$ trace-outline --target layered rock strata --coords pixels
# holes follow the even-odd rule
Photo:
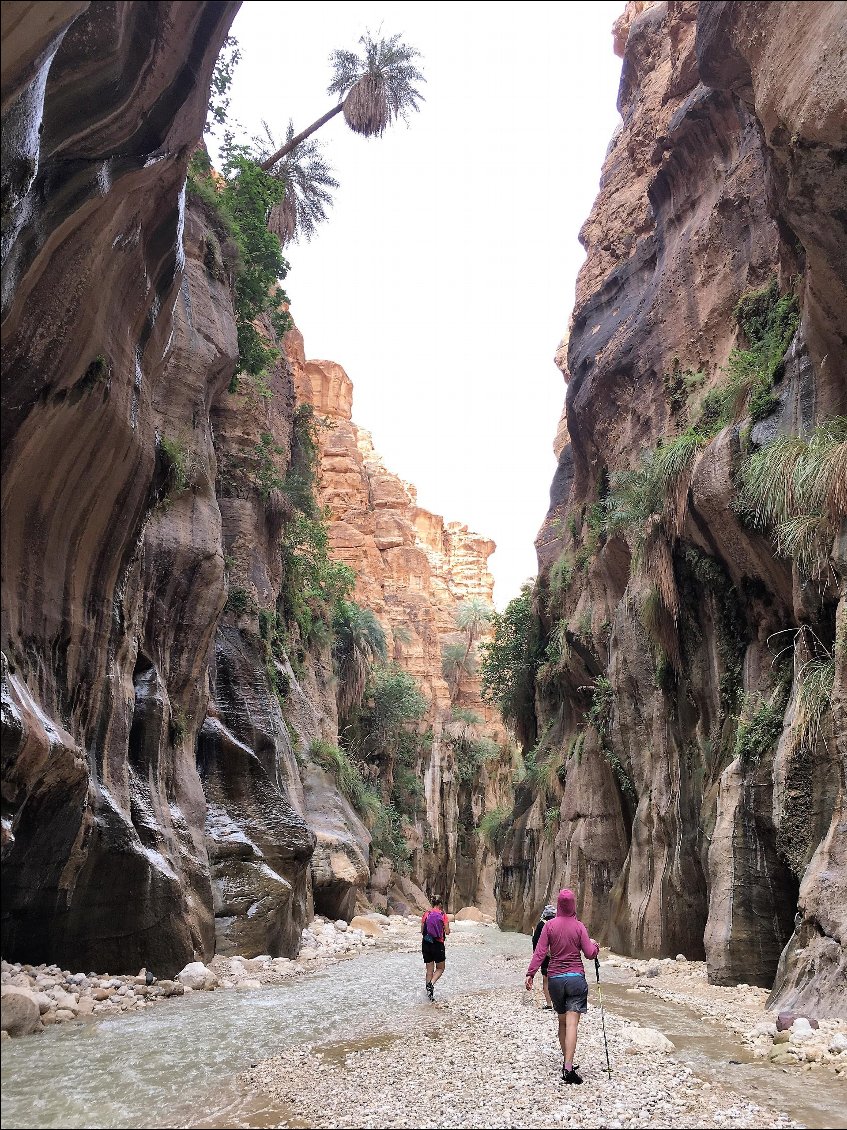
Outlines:
[[[493,597],[493,578],[486,565],[495,543],[418,506],[416,488],[388,470],[374,448],[371,435],[352,421],[353,385],[344,370],[335,362],[305,359],[301,337],[295,331],[287,340],[287,353],[293,369],[298,399],[312,405],[324,424],[319,433],[320,496],[329,513],[329,537],[332,556],[352,567],[356,574],[355,600],[376,614],[386,633],[389,658],[414,676],[430,705],[421,728],[432,731],[432,742],[419,769],[425,785],[425,806],[415,831],[409,830],[414,881],[460,906],[472,902],[493,911],[494,856],[473,832],[482,813],[511,798],[511,764],[489,763],[472,783],[461,784],[449,739],[452,706],[462,706],[482,719],[481,732],[507,747],[508,738],[493,710],[481,700],[479,679],[474,675],[463,678],[458,695],[450,690],[442,674],[442,646],[463,638],[456,627],[456,612],[461,602],[477,596],[490,603]],[[370,891],[379,898],[386,875]]]
[[[845,529],[821,582],[808,584],[765,536],[744,525],[734,510],[738,469],[747,455],[779,435],[799,435],[847,408],[844,355],[847,302],[840,263],[847,261],[847,235],[836,200],[845,199],[845,21],[839,4],[631,3],[615,31],[623,62],[619,99],[621,122],[607,152],[598,198],[580,234],[588,255],[579,276],[567,350],[558,355],[568,385],[551,506],[537,543],[541,575],[535,606],[546,638],[566,638],[566,657],[536,685],[539,728],[563,765],[553,840],[544,839],[545,799],[529,788],[520,791],[498,881],[502,922],[528,927],[553,886],[568,881],[580,890],[581,912],[595,933],[624,953],[705,956],[712,980],[773,986],[773,1004],[844,1014],[847,961],[844,683],[844,625]],[[740,299],[773,280],[797,297],[800,324],[777,374],[771,400],[754,425],[747,414],[700,443],[678,504],[684,518],[663,565],[680,602],[665,660],[657,651],[644,610],[661,575],[639,566],[636,537],[603,532],[603,509],[615,472],[639,467],[643,455],[695,423],[708,391],[720,388],[731,351],[743,345],[734,311]],[[837,663],[831,705],[811,756],[796,741],[801,676],[810,656],[809,631]],[[735,754],[739,714],[762,702],[778,702],[783,721],[770,747],[754,761]],[[785,698],[774,665],[774,639],[796,644]],[[550,573],[563,559],[575,568],[570,582]]]

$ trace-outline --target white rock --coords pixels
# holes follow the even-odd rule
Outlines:
[[[656,1029],[644,1027],[631,1027],[626,1030],[626,1034],[632,1045],[640,1051],[670,1053],[676,1050],[671,1041]]]
[[[793,1022],[791,1028],[792,1033],[807,1032],[813,1031],[812,1026],[808,1019],[804,1017],[797,1017]]]
[[[335,922],[335,929],[340,932],[345,932],[348,930],[349,926],[347,921],[340,919]]]
[[[687,961],[685,955],[681,954],[677,954],[675,960],[678,962],[683,963]]]
[[[9,1033],[12,1037],[29,1035],[40,1029],[40,1008],[35,996],[30,990],[22,987],[6,985],[0,991],[0,1029]]]
[[[840,1032],[834,1035],[829,1042],[828,1049],[831,1054],[838,1054],[847,1052],[847,1035]]]
[[[201,962],[191,962],[184,967],[176,977],[186,987],[195,990],[212,990],[217,983],[217,976]]]

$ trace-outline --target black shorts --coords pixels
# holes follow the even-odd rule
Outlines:
[[[550,958],[548,957],[543,958],[540,968],[541,975],[545,977],[548,975],[548,971]]]
[[[558,1014],[568,1012],[587,1013],[587,1007],[588,986],[585,976],[581,974],[550,976],[548,980],[548,986],[553,1007]]]
[[[422,940],[422,955],[424,963],[434,962],[437,964],[444,963],[446,959],[445,954],[445,945],[443,941],[432,940],[432,941]]]

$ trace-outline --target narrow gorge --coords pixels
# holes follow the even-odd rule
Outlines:
[[[5,960],[171,977],[187,963],[225,955],[295,957],[311,917],[418,911],[433,896],[495,916],[502,929],[530,931],[552,891],[570,884],[595,937],[624,955],[705,959],[712,982],[772,988],[771,1006],[847,1016],[847,597],[847,218],[847,12],[843,3],[630,2],[615,26],[621,122],[609,145],[596,201],[580,235],[586,252],[568,332],[555,357],[567,387],[548,513],[537,539],[538,577],[501,615],[493,614],[492,540],[418,506],[416,489],[386,468],[368,431],[353,422],[353,385],[339,362],[311,359],[284,292],[248,317],[239,283],[246,267],[202,141],[214,69],[239,3],[3,3],[2,334],[2,950]],[[268,364],[246,368],[247,334],[259,340]],[[242,170],[244,193],[264,188]]]

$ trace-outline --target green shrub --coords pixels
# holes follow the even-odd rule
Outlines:
[[[545,812],[544,821],[544,835],[546,840],[550,841],[554,838],[559,816],[559,806],[549,806]]]
[[[503,806],[483,813],[478,826],[479,837],[493,853],[497,854],[501,852],[507,831],[511,825],[511,812]]]
[[[548,579],[548,591],[551,603],[559,598],[569,587],[573,578],[574,568],[573,561],[564,551],[557,559],[551,568]]]
[[[188,489],[191,484],[190,479],[190,454],[185,445],[179,440],[161,436],[159,440],[159,445],[165,470],[165,497],[176,495]]]
[[[758,764],[762,756],[775,746],[782,732],[786,700],[787,695],[776,702],[770,702],[760,699],[757,703],[745,704],[746,710],[749,716],[745,718],[743,713],[736,732],[735,755],[744,767]]]
[[[257,610],[254,602],[248,591],[240,587],[234,587],[229,590],[225,606],[225,611],[231,612],[237,616],[254,613]]]
[[[483,699],[497,707],[505,723],[513,725],[519,741],[529,746],[534,742],[536,730],[535,703],[535,677],[543,658],[540,624],[532,606],[532,586],[528,583],[523,586],[520,595],[510,602],[503,614],[494,616],[494,639],[479,646],[482,656],[480,671]]]

